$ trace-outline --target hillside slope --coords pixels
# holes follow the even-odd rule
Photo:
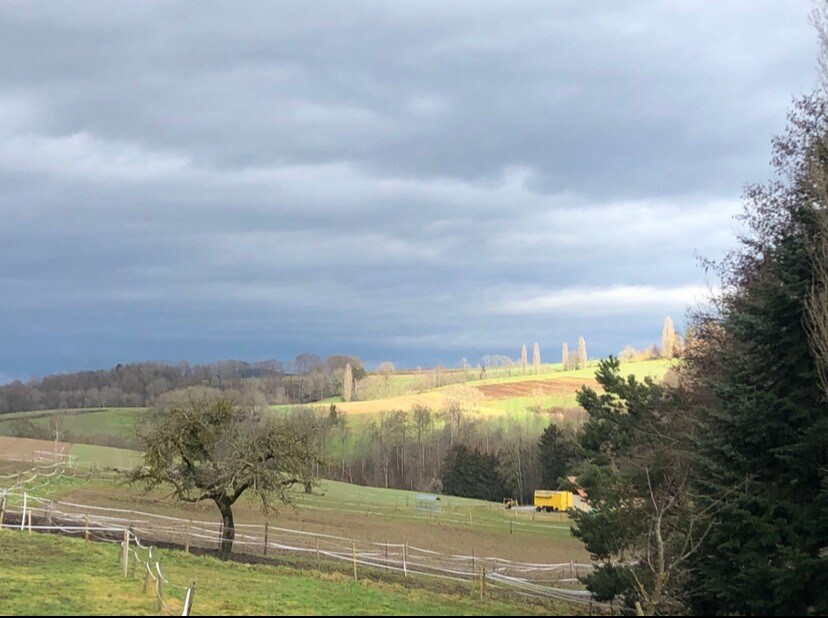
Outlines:
[[[507,615],[569,615],[578,609],[559,602],[541,605],[534,602],[506,599],[480,599],[472,585],[433,586],[428,589],[405,587],[399,584],[362,580],[357,582],[340,572],[299,571],[282,567],[221,562],[211,557],[195,556],[172,550],[154,551],[154,559],[160,561],[162,572],[169,583],[164,586],[164,614],[181,614],[186,586],[196,582],[193,615]],[[114,543],[85,543],[81,540],[52,535],[28,534],[7,529],[0,531],[0,572],[5,573],[1,595],[5,615],[157,615],[153,586],[142,594],[143,569],[137,568],[127,579],[121,575],[118,563],[119,546]]]

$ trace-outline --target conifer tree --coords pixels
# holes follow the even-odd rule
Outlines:
[[[685,350],[691,375],[702,395],[699,407],[705,430],[701,434],[697,493],[711,496],[733,492],[725,507],[716,513],[694,569],[697,577],[689,583],[694,611],[727,614],[828,614],[828,404],[820,382],[818,361],[814,353],[808,303],[819,280],[811,251],[819,236],[818,220],[828,209],[826,195],[820,188],[828,177],[828,101],[820,94],[802,99],[789,117],[789,133],[775,141],[774,160],[779,180],[747,189],[745,220],[750,232],[719,269],[724,284],[717,315],[700,316],[694,325],[694,337]]]
[[[574,512],[575,532],[599,565],[585,580],[589,589],[601,600],[610,600],[618,596],[632,610],[638,602],[646,615],[656,614],[677,615],[685,611],[682,586],[687,576],[686,562],[699,550],[699,539],[704,538],[705,530],[700,524],[711,505],[698,503],[689,489],[692,477],[692,454],[687,442],[693,426],[685,414],[676,413],[682,400],[649,377],[640,382],[634,376],[622,377],[618,360],[612,357],[599,363],[595,378],[602,388],[601,393],[585,386],[577,395],[578,402],[589,415],[578,437],[582,461],[577,468],[578,484],[586,490],[593,512]]]
[[[567,476],[576,460],[576,447],[575,436],[571,430],[564,429],[554,423],[550,423],[543,432],[538,440],[537,457],[540,468],[542,485],[544,489],[556,490],[559,486],[559,480]]]

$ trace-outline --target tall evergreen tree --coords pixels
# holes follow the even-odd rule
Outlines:
[[[621,377],[619,360],[611,357],[599,364],[595,377],[602,388],[601,394],[585,386],[578,394],[578,403],[588,412],[588,419],[579,435],[582,461],[577,468],[578,482],[587,492],[593,512],[574,512],[575,534],[599,563],[594,572],[585,579],[588,587],[599,599],[610,600],[618,596],[632,609],[637,602],[646,614],[681,614],[685,608],[682,591],[688,560],[699,550],[699,541],[707,532],[699,525],[708,505],[696,503],[688,489],[693,471],[686,441],[694,428],[686,415],[674,413],[680,406],[678,394],[647,378],[642,383],[633,376]]]
[[[470,449],[462,444],[455,444],[449,450],[444,461],[441,476],[443,492],[449,495],[474,498],[499,502],[505,496],[507,491],[499,471],[499,459],[493,454],[485,454],[476,449]]]
[[[724,284],[716,315],[697,318],[688,363],[693,380],[699,387],[705,429],[702,433],[699,491],[710,496],[730,491],[733,495],[716,515],[697,563],[692,587],[694,608],[700,612],[730,614],[828,614],[828,404],[820,383],[814,349],[809,343],[807,303],[815,280],[812,247],[818,234],[817,218],[826,212],[825,194],[816,189],[828,176],[828,105],[821,95],[802,100],[789,118],[789,132],[775,143],[774,162],[780,179],[765,186],[751,187],[747,192],[745,220],[750,231],[719,269]]]
[[[566,477],[576,460],[576,446],[575,437],[570,430],[564,429],[554,423],[550,423],[540,436],[537,449],[537,457],[541,472],[541,480],[543,488],[555,490],[559,488],[559,480]]]

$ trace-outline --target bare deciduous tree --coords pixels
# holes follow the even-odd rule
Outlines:
[[[540,366],[541,362],[539,344],[535,341],[533,348],[533,366],[535,374],[538,374],[540,370]]]
[[[814,153],[809,159],[807,176],[810,191],[813,195],[815,232],[812,243],[809,248],[813,273],[813,283],[806,304],[807,326],[810,345],[817,363],[820,381],[824,393],[828,398],[828,211],[825,206],[828,202],[828,176],[825,172],[824,155],[827,148],[824,138],[817,142],[820,152]],[[815,5],[811,19],[818,33],[820,47],[819,62],[823,91],[828,93],[828,5]]]
[[[585,339],[581,336],[578,341],[578,362],[579,368],[585,368],[587,365],[587,359],[588,361]]]
[[[390,397],[390,382],[391,378],[394,374],[395,368],[393,363],[389,361],[383,361],[378,367],[377,372],[382,378],[386,386],[389,395]]]
[[[231,554],[235,533],[232,505],[249,489],[258,497],[264,511],[270,510],[275,501],[288,502],[287,489],[296,482],[311,487],[313,466],[318,461],[315,418],[303,415],[279,416],[258,414],[223,397],[188,400],[187,404],[170,406],[153,414],[146,428],[138,433],[143,453],[143,462],[127,474],[128,483],[143,483],[148,491],[158,486],[171,486],[172,496],[184,504],[212,500],[220,511],[222,522],[221,558],[226,559]]]
[[[527,355],[527,349],[525,344],[523,344],[521,350],[521,370],[525,375],[528,362]]]
[[[565,371],[568,369],[570,361],[569,356],[569,351],[567,343],[562,343],[562,360],[563,370]]]

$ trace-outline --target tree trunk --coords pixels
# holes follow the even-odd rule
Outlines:
[[[222,518],[222,536],[219,557],[222,560],[227,560],[231,555],[235,534],[234,522],[231,508],[231,504],[227,498],[223,497],[215,501],[220,511]]]

